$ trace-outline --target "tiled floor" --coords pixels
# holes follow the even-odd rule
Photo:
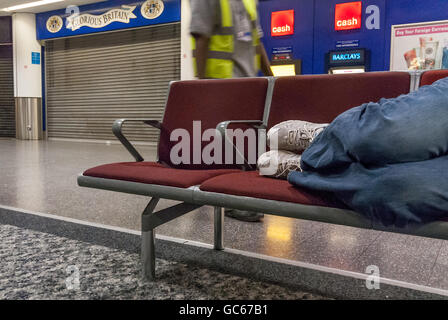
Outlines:
[[[225,231],[225,245],[232,248],[351,271],[364,273],[368,265],[378,265],[381,277],[444,289],[448,288],[448,241],[436,240],[353,228],[267,215],[262,223],[245,223],[226,218]],[[123,161],[132,161],[131,156],[119,145],[58,141],[17,141],[13,139],[0,139],[0,205],[20,208],[136,230],[140,230],[140,215],[149,200],[145,197],[121,194],[77,187],[76,176],[87,168],[103,163]],[[157,232],[164,235],[207,243],[213,242],[212,208],[204,207],[158,228]],[[155,160],[155,148],[145,146],[139,148],[148,160]],[[168,207],[175,202],[169,201],[160,201],[159,208]]]

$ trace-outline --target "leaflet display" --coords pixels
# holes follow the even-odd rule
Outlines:
[[[448,69],[448,20],[444,21],[429,22],[413,24],[399,25],[392,26],[391,53],[390,70],[394,71],[411,70],[421,70],[444,69]]]

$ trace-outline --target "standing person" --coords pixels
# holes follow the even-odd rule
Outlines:
[[[192,13],[190,31],[193,37],[193,55],[196,76],[201,79],[212,78],[255,77],[261,69],[266,76],[271,76],[270,64],[263,45],[260,40],[263,34],[259,21],[257,11],[257,0],[191,0],[191,9]]]
[[[269,61],[263,45],[260,40],[263,35],[259,22],[257,11],[257,0],[191,0],[191,19],[190,32],[193,38],[193,58],[196,76],[201,79],[216,79],[240,77],[256,77],[261,69],[266,76],[272,76]],[[225,215],[239,220],[253,222],[260,221],[264,214],[239,210],[225,209]]]

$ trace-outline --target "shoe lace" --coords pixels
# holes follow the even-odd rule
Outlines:
[[[302,169],[300,165],[300,160],[288,160],[285,162],[281,162],[279,163],[279,167],[277,173],[275,177],[278,178],[287,176],[286,175],[286,174],[292,171],[302,171]]]
[[[289,130],[288,135],[287,143],[301,148],[301,149],[305,149],[309,147],[313,141],[317,136],[320,133],[324,130],[326,126],[313,126],[311,127],[305,123],[302,128],[299,129]]]

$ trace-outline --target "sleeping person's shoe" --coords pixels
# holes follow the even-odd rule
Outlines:
[[[309,147],[313,141],[328,125],[327,123],[321,124],[298,120],[289,120],[280,123],[272,127],[267,134],[268,144],[271,150],[280,150],[289,151],[297,153],[301,153]]]
[[[227,217],[228,217],[247,222],[260,222],[264,216],[264,214],[260,213],[242,210],[231,209],[225,208],[224,210],[226,218]]]
[[[283,179],[286,179],[289,173],[293,171],[302,171],[301,166],[301,155],[294,153],[290,151],[276,150],[272,150],[263,154],[258,158],[257,165],[260,175],[265,176]]]

